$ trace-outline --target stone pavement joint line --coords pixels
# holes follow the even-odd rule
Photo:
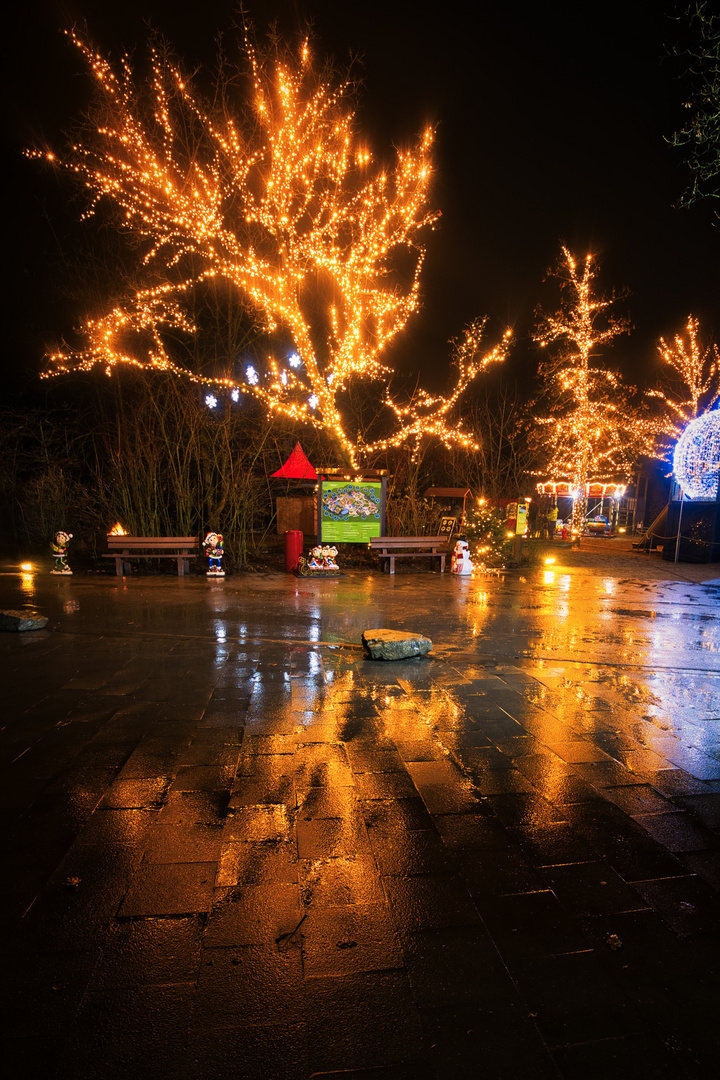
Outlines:
[[[51,615],[48,631],[2,637],[4,707],[0,743],[5,846],[3,1005],[9,1051],[28,1077],[290,1080],[337,1076],[367,1079],[708,1077],[717,1066],[718,939],[720,920],[720,638],[712,588],[687,583],[643,585],[596,577],[584,581],[450,578],[352,574],[332,582],[278,577],[213,583],[176,578],[38,580],[31,600]],[[429,658],[383,663],[365,659],[357,644],[363,624],[416,629],[436,642]],[[21,606],[14,575],[0,575],[0,603]],[[666,609],[675,614],[658,622],[645,613]]]

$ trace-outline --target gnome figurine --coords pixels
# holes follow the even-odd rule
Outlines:
[[[221,567],[221,562],[223,554],[223,536],[214,532],[208,532],[202,546],[206,547],[206,554],[209,560],[209,567],[207,571],[207,576],[220,577],[224,577],[225,573]]]
[[[338,552],[335,546],[326,545],[322,547],[322,569],[329,570],[335,570],[339,569],[337,561],[336,561]]]
[[[66,561],[66,557],[68,544],[73,535],[63,531],[58,531],[55,535],[54,541],[50,543],[53,557],[55,561],[55,565],[51,573],[58,575],[71,575],[72,571],[69,567]]]

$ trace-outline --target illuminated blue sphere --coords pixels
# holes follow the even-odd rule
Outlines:
[[[673,458],[673,467],[676,478],[685,493],[693,499],[714,501],[717,495],[720,472],[720,410],[714,410],[697,417],[688,424],[676,445]]]

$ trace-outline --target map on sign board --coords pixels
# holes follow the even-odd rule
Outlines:
[[[381,482],[344,482],[322,481],[320,508],[321,514],[321,537],[323,541],[366,543],[373,537],[381,534],[382,486]]]

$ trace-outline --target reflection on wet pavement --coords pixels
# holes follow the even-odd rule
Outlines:
[[[352,574],[331,580],[245,576],[208,584],[202,579],[0,575],[2,606],[36,605],[51,619],[46,632],[3,636],[5,717],[1,734],[7,877],[6,1008],[15,1049],[49,1076],[298,1078],[325,1075],[408,1077],[707,1077],[716,1063],[720,862],[720,630],[717,586],[544,571],[459,581],[449,576]],[[383,664],[366,661],[358,642],[368,625],[410,629],[430,636],[435,648],[428,659]]]

